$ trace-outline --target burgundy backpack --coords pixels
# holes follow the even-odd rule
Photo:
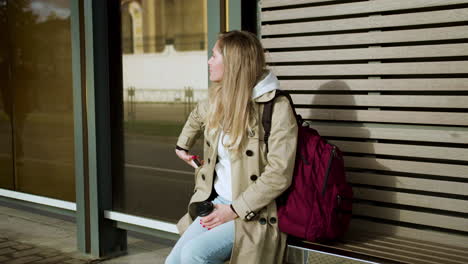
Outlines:
[[[280,231],[301,239],[313,242],[318,241],[328,241],[333,240],[341,236],[347,231],[351,217],[353,189],[347,184],[342,152],[337,147],[329,143],[319,135],[316,130],[302,125],[302,119],[292,107],[298,123],[298,139],[293,180],[289,189],[277,199],[278,221]],[[286,96],[293,107],[291,96],[283,91],[277,90],[275,98],[265,104],[262,120],[265,133],[264,138],[268,152],[268,138],[270,134],[273,108],[275,99],[280,96]]]

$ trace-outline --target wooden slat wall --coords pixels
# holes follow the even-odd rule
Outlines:
[[[468,249],[468,0],[345,0],[261,0],[261,27],[262,42],[267,51],[267,60],[272,71],[278,75],[282,88],[291,92],[297,111],[317,130],[344,151],[349,181],[353,185],[355,194],[352,233],[364,230],[441,243]],[[376,246],[354,244],[343,246],[372,252]],[[420,257],[417,250],[405,256],[413,263]],[[398,244],[390,239],[378,242]],[[425,251],[423,247],[417,246],[418,251]],[[402,248],[410,246],[403,241]]]

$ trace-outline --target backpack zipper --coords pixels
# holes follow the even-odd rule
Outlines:
[[[328,163],[326,172],[325,179],[322,190],[322,196],[324,196],[326,190],[327,182],[328,184],[329,175],[331,168],[332,161],[335,156],[336,150],[336,146],[333,146],[332,149]]]

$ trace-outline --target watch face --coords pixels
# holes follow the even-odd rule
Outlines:
[[[203,217],[208,215],[213,211],[214,207],[213,203],[210,201],[206,201],[199,203],[197,206],[197,215]]]

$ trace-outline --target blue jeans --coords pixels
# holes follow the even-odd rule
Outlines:
[[[200,224],[200,217],[197,217],[194,221],[183,234],[174,247],[169,255],[166,259],[165,264],[214,264],[223,263],[230,258],[231,253],[234,241],[234,236],[235,230],[234,225],[234,221],[230,221],[221,225],[217,226],[209,231]],[[213,200],[213,204],[230,204],[231,202],[219,196]]]

